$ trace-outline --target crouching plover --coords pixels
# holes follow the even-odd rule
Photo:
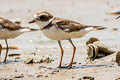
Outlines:
[[[39,30],[37,29],[33,29],[26,27],[22,27],[19,25],[15,23],[14,23],[11,21],[7,19],[0,17],[0,39],[4,39],[6,43],[7,47],[7,49],[5,57],[4,62],[6,62],[8,51],[9,47],[8,49],[8,44],[7,39],[11,39],[15,38],[23,33],[33,31]],[[2,47],[0,43],[0,45],[0,56],[1,54]]]
[[[84,25],[74,21],[66,19],[60,18],[54,16],[50,13],[45,11],[39,11],[34,14],[34,19],[28,23],[33,23],[35,22],[40,28],[40,29],[44,35],[51,39],[56,40],[57,40],[59,45],[61,49],[61,56],[60,63],[58,67],[59,68],[63,68],[63,66],[61,66],[62,62],[63,55],[64,51],[61,44],[61,40],[67,40],[72,44],[73,48],[73,54],[72,59],[69,65],[67,66],[65,66],[71,68],[72,66],[73,61],[76,50],[76,48],[71,39],[72,38],[80,38],[82,37],[89,32],[95,30],[101,30],[106,28],[104,27],[96,26],[88,25]]]

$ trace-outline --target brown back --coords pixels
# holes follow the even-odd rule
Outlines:
[[[19,24],[14,23],[11,21],[7,19],[0,17],[0,26],[1,24],[2,28],[5,28],[12,31],[17,30],[18,30],[22,27],[18,25]]]

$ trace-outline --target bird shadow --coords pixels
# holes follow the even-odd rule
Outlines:
[[[8,64],[12,64],[16,63],[23,62],[23,60],[7,60],[6,62],[2,62],[1,61],[0,66]]]
[[[72,68],[66,68],[68,67],[62,68],[54,68],[54,70],[58,70],[65,69],[67,70],[72,69],[80,69],[89,68],[102,67],[106,67],[110,65],[81,65],[79,66],[72,66]]]
[[[105,67],[109,65],[81,65],[79,66],[74,66],[70,69],[76,69],[83,68],[81,69],[85,68],[89,68],[100,67]]]

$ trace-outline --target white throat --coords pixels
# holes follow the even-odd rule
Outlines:
[[[50,20],[46,21],[37,21],[36,23],[40,28],[41,29],[49,24],[54,18],[55,17],[51,18]]]

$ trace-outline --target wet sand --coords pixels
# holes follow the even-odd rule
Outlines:
[[[86,60],[87,54],[85,43],[88,38],[92,37],[96,37],[100,39],[104,44],[114,48],[119,51],[120,47],[120,36],[119,38],[120,30],[120,20],[118,20],[114,19],[119,15],[110,15],[105,14],[113,9],[120,8],[120,1],[118,0],[75,0],[68,0],[70,1],[64,0],[33,0],[1,0],[0,3],[0,16],[3,17],[10,19],[19,19],[22,21],[22,25],[31,27],[32,28],[39,28],[36,24],[32,24],[32,25],[28,24],[28,23],[33,17],[34,12],[40,10],[45,10],[50,12],[54,15],[58,17],[61,17],[74,20],[79,22],[82,24],[95,25],[104,26],[108,28],[107,30],[91,32],[84,37],[82,38],[76,39],[72,39],[75,44],[77,48],[77,50],[74,62],[78,62],[74,65],[73,69],[58,69],[55,67],[59,64],[60,54],[60,50],[57,42],[53,40],[51,40],[45,37],[40,31],[28,33],[26,33],[14,39],[8,40],[9,45],[15,45],[19,46],[20,49],[16,50],[10,50],[8,54],[17,53],[21,54],[20,59],[15,60],[16,57],[8,57],[8,59],[7,64],[1,63],[0,66],[0,80],[3,79],[9,79],[18,80],[16,79],[25,80],[63,80],[61,79],[68,80],[78,80],[84,76],[90,76],[95,78],[95,80],[115,80],[115,79],[120,77],[120,73],[119,69],[120,69],[115,62],[107,61],[103,60],[105,59],[100,59],[99,61],[94,64],[86,64]],[[53,60],[51,63],[31,64],[28,65],[23,63],[26,59],[26,56],[32,56],[34,52],[37,56],[45,56],[49,53],[51,55]],[[62,43],[65,51],[65,53],[63,61],[63,65],[67,65],[70,62],[72,54],[72,46],[67,41],[63,41]],[[5,53],[5,49],[2,53],[2,60],[3,60]],[[118,30],[113,32],[112,28],[118,28]],[[3,46],[5,43],[2,39],[0,42]]]

